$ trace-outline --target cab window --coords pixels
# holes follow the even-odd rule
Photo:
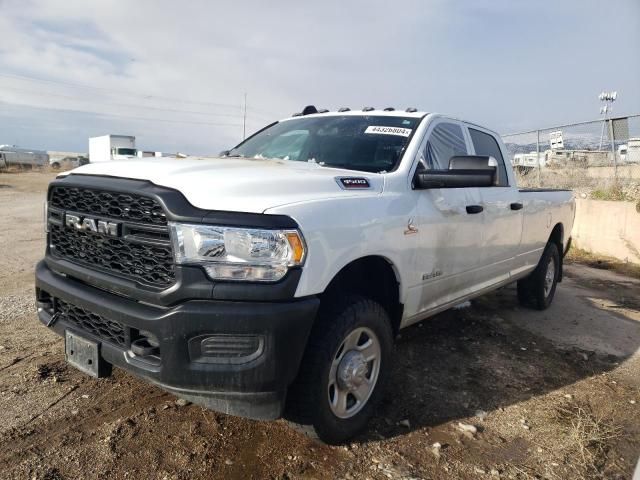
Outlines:
[[[430,134],[424,149],[420,155],[418,169],[449,169],[449,161],[451,157],[461,155],[467,155],[468,153],[462,129],[458,124],[444,122],[436,125]]]
[[[484,155],[494,157],[498,163],[497,172],[498,177],[497,186],[509,186],[506,168],[503,156],[500,148],[495,138],[491,135],[473,128],[468,128],[476,155]]]

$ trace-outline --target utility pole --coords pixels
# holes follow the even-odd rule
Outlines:
[[[613,162],[614,172],[614,183],[617,183],[618,174],[616,154],[614,137],[613,118],[609,119],[609,133],[611,140],[611,150]]]
[[[247,94],[245,91],[244,96],[243,116],[243,134],[242,139],[244,140],[246,137],[246,124],[247,104]]]
[[[537,135],[536,146],[536,150],[538,167],[537,171],[538,175],[538,184],[541,188],[542,186],[541,168],[540,153],[540,130],[535,131]]]

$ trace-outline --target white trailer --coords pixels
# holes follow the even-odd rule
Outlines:
[[[528,153],[521,153],[515,154],[512,161],[512,165],[515,169],[521,173],[525,173],[532,169],[545,167],[546,163],[546,154],[541,152],[540,153],[534,152]]]
[[[147,158],[152,157],[156,158],[165,157],[171,156],[171,154],[166,154],[160,151],[144,151],[138,150],[137,153],[137,157],[140,158]]]
[[[618,150],[619,159],[620,163],[625,164],[636,164],[640,163],[640,138],[629,138],[627,145],[621,145]]]
[[[24,166],[28,165],[33,166],[44,166],[49,164],[49,156],[47,152],[43,151],[21,148],[14,145],[0,145],[0,168],[13,165],[15,166],[19,165]]]
[[[124,160],[137,158],[137,151],[135,145],[135,136],[117,135],[105,135],[98,137],[93,137],[89,139],[89,159],[91,163],[95,163],[116,160]]]

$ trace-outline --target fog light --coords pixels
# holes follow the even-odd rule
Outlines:
[[[204,363],[227,364],[234,364],[234,365],[247,363],[261,356],[264,350],[264,336],[258,335],[246,335],[213,334],[209,335],[200,335],[191,339],[188,345],[190,357],[193,362]]]

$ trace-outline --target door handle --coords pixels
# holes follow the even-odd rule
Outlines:
[[[479,205],[469,205],[465,207],[468,214],[474,214],[481,213],[483,210],[483,206]]]
[[[511,203],[510,206],[511,210],[520,210],[523,208],[523,204],[519,202],[513,202],[515,203]]]

